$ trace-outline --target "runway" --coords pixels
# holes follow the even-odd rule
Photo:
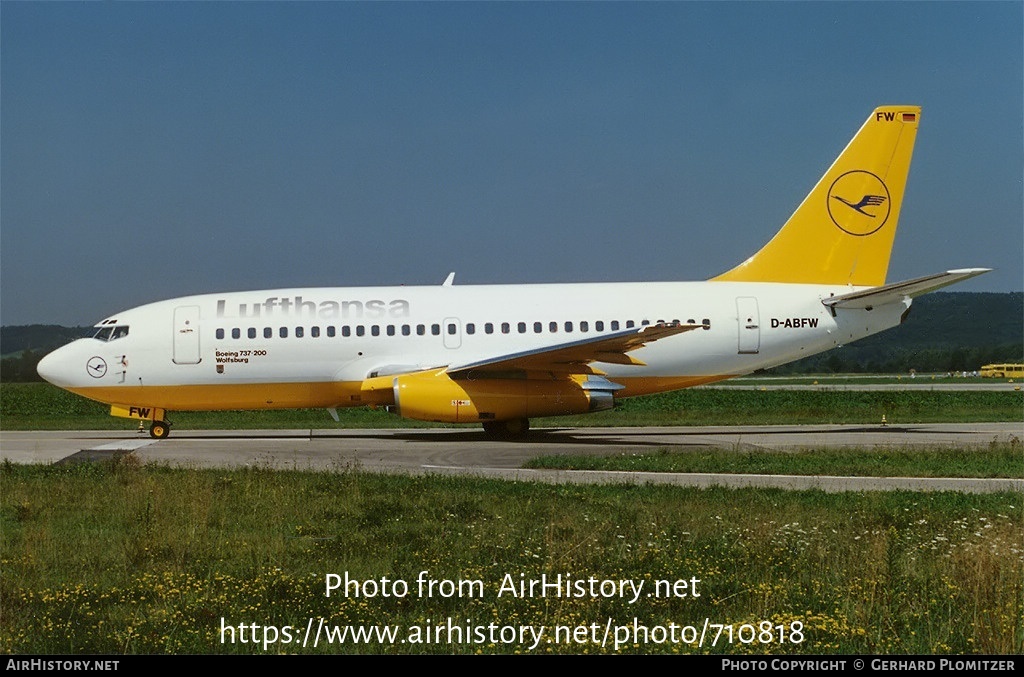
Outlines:
[[[910,447],[928,445],[983,447],[991,443],[1024,440],[1024,422],[1003,423],[925,424],[882,426],[844,425],[537,429],[522,441],[495,441],[486,438],[480,429],[447,429],[174,431],[169,439],[157,440],[133,432],[103,431],[0,431],[0,458],[16,463],[63,463],[102,459],[132,452],[143,462],[195,468],[254,466],[284,469],[362,469],[370,471],[475,476],[524,481],[594,483],[651,483],[690,486],[766,487],[836,491],[894,490],[1024,491],[1024,479],[893,478],[530,470],[521,467],[526,460],[540,455],[641,453],[659,449],[675,451],[720,448],[742,451],[792,449],[812,447]]]
[[[973,382],[936,382],[925,379],[915,380],[907,379],[901,382],[875,383],[843,383],[841,379],[831,378],[827,380],[797,383],[780,378],[779,384],[767,381],[751,384],[728,382],[724,384],[696,386],[701,389],[772,390],[841,391],[857,391],[870,392],[893,391],[960,392],[1020,392],[1022,387],[1020,383],[997,381],[983,383]]]

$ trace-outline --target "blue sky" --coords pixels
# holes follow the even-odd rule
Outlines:
[[[998,269],[956,289],[1013,292],[1024,288],[1024,12],[1022,3],[30,3],[0,2],[0,323],[90,324],[129,306],[190,293],[297,286],[439,284],[454,269],[457,283],[706,279],[745,259],[774,234],[877,104],[918,103],[925,108],[889,276],[891,281],[969,265]]]

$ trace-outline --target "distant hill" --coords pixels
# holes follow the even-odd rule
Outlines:
[[[920,372],[940,372],[974,370],[984,364],[996,362],[1024,362],[1024,292],[1002,293],[941,292],[926,295],[915,299],[907,320],[900,326],[825,353],[820,354],[774,369],[772,373],[848,373],[865,372],[900,373],[914,369]]]
[[[1024,362],[1024,292],[992,293],[947,292],[926,295],[915,300],[906,322],[901,326],[851,344],[774,369],[771,373],[846,373],[869,372],[900,373],[914,369],[920,372],[937,372],[975,370],[983,364],[998,362]],[[65,327],[56,325],[0,326],[0,352],[4,357],[0,366],[0,382],[38,380],[34,366],[46,353],[74,339],[91,334],[92,327]]]
[[[894,341],[902,348],[923,348],[946,347],[952,344],[962,347],[979,347],[996,344],[1024,342],[1024,292],[1000,293],[945,292],[925,295],[915,300],[907,320],[898,330],[900,336],[888,336],[896,330],[871,337],[857,343],[863,346]]]
[[[20,326],[0,327],[0,370],[0,382],[20,382],[41,380],[36,372],[36,365],[41,358],[51,351],[73,340],[94,333],[94,329],[90,327],[66,327],[58,325],[28,325]]]
[[[75,339],[96,333],[93,327],[66,327],[58,325],[38,325],[6,326],[0,328],[0,354],[4,357],[19,356],[24,350],[45,354]]]

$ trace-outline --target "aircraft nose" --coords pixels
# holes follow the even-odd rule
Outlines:
[[[57,386],[64,386],[69,385],[72,378],[69,361],[69,352],[66,346],[55,350],[43,357],[37,365],[37,373],[45,380]]]

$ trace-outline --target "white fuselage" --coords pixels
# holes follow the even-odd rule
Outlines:
[[[113,404],[154,406],[172,410],[350,406],[388,402],[359,396],[361,386],[368,378],[462,364],[552,346],[646,324],[677,321],[705,327],[651,343],[630,353],[644,365],[593,363],[594,368],[625,388],[615,396],[629,396],[680,388],[744,374],[805,357],[897,325],[910,304],[909,299],[866,310],[842,309],[833,314],[821,301],[855,288],[802,284],[723,282],[668,282],[284,289],[189,296],[137,307],[105,320],[97,337],[79,340],[52,353],[40,364],[40,373],[49,381],[90,398]]]

